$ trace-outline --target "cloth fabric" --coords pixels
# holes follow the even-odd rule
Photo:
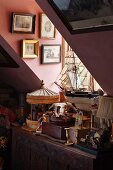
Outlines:
[[[97,115],[96,116],[100,118],[109,119],[111,119],[112,121],[113,117],[113,97],[104,96],[100,96],[99,99],[99,106],[97,111]]]

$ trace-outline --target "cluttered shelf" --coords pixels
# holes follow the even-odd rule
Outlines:
[[[59,170],[66,170],[67,168],[70,170],[99,170],[101,169],[106,170],[110,170],[111,165],[112,167],[113,152],[107,153],[108,154],[103,154],[100,156],[94,155],[96,154],[89,153],[73,146],[68,146],[61,142],[48,137],[49,136],[39,134],[34,136],[33,132],[29,132],[24,130],[20,127],[12,127],[12,169],[14,170],[18,169],[19,170],[23,169],[26,170],[33,170],[38,169],[45,170],[43,169],[54,170],[52,169]]]
[[[53,138],[47,135],[43,134],[39,132],[40,133],[31,132],[24,130],[22,127],[18,126],[17,127],[13,126],[12,127],[13,136],[15,134],[17,134],[22,137],[22,136],[27,138],[34,141],[34,142],[38,141],[47,142],[49,144],[51,144],[55,146],[59,146],[60,148],[64,148],[64,149],[72,152],[74,153],[78,152],[77,153],[84,155],[88,157],[97,158],[93,155],[91,155],[85,152],[81,151],[80,150],[73,147],[73,145],[69,145],[72,147],[67,147],[69,146],[65,145],[66,140],[59,139]]]

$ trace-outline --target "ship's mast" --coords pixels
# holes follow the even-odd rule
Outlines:
[[[70,47],[69,47],[67,52],[65,54],[65,63],[63,68],[56,80],[55,83],[60,89],[64,89],[64,90],[73,92],[80,91],[89,91],[93,92],[94,90],[94,80],[90,73],[89,72],[83,64],[78,57]]]

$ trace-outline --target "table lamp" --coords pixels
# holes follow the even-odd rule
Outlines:
[[[50,104],[55,103],[60,101],[59,94],[57,94],[57,93],[52,91],[47,88],[44,87],[44,84],[42,80],[42,85],[40,89],[37,90],[30,93],[27,93],[27,97],[25,98],[27,98],[27,102],[31,104]]]
[[[42,85],[40,89],[37,90],[30,93],[27,93],[26,100],[30,105],[31,103],[31,116],[33,112],[33,105],[40,104],[43,106],[43,112],[45,112],[45,106],[46,104],[50,104],[55,103],[60,101],[60,99],[59,94],[56,93],[52,91],[47,88],[44,87],[44,84],[42,80]]]
[[[107,127],[110,127],[112,123],[113,117],[113,97],[105,96],[100,96],[99,99],[99,104],[96,117],[99,117],[100,119],[100,127],[103,128],[104,128],[105,124]]]
[[[41,88],[37,90],[30,93],[27,93],[26,99],[27,103],[31,104],[31,117],[29,121],[32,122],[33,122],[38,119],[35,117],[37,117],[35,109],[35,105],[40,104],[41,104],[42,108],[43,114],[39,119],[38,122],[45,118],[44,115],[45,117],[46,110],[45,105],[48,104],[52,104],[60,101],[60,99],[59,94],[56,93],[52,91],[47,88],[44,87],[44,84],[42,80],[42,83]],[[39,126],[40,128],[40,125]],[[37,127],[38,129],[38,126]]]

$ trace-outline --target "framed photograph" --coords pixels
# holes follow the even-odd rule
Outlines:
[[[89,32],[104,31],[109,30],[113,30],[113,0],[99,0],[101,1],[93,0],[94,1],[88,0],[66,0],[48,0],[50,4],[54,9],[56,13],[60,18],[66,27],[67,27],[71,34],[84,33]]]
[[[55,45],[57,44],[53,45],[42,45],[42,54],[41,63],[44,64],[56,63],[60,63],[61,61],[61,45]]]
[[[23,40],[22,43],[22,57],[25,58],[36,58],[38,56],[39,50],[39,41],[37,40]]]
[[[12,16],[12,33],[34,33],[35,31],[35,23],[36,15],[32,14],[27,14],[17,13],[13,13]]]
[[[40,17],[40,38],[50,39],[54,39],[55,37],[56,30],[54,25],[53,24],[49,19],[46,14],[42,13]]]

